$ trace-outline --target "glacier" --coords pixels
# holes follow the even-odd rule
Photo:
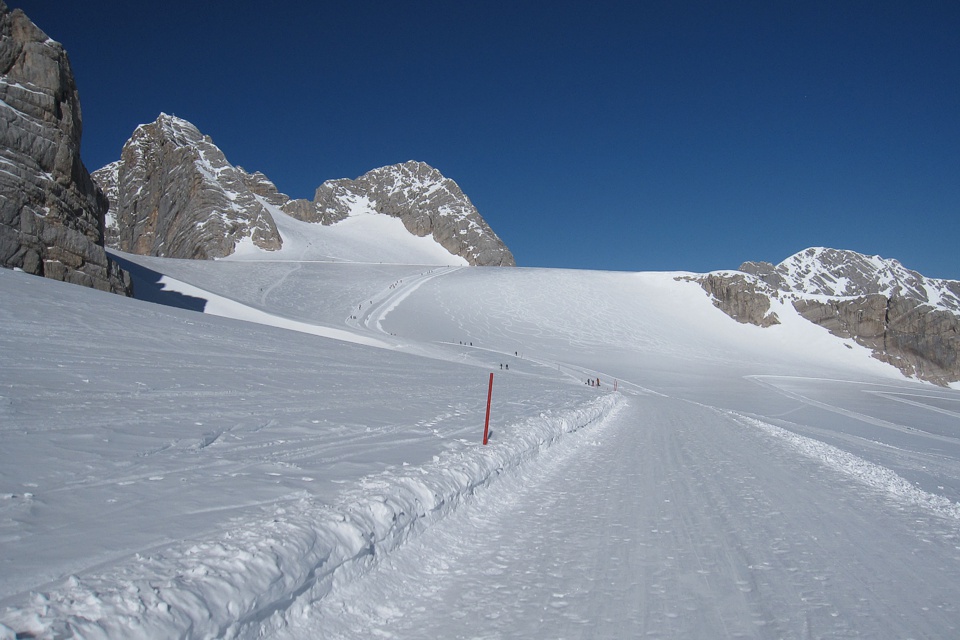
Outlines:
[[[284,248],[278,253],[251,251],[213,262],[114,254],[154,279],[157,292],[195,301],[207,313],[124,298],[0,269],[0,353],[0,638],[13,637],[573,637],[949,637],[960,627],[960,389],[911,381],[851,340],[840,339],[800,317],[788,302],[773,302],[781,324],[763,329],[731,320],[687,274],[469,267],[431,259],[381,262],[359,245],[346,260],[299,221],[277,217]],[[494,372],[490,446],[480,445],[489,372]]]

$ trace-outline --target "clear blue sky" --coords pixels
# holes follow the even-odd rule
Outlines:
[[[744,260],[778,261],[809,246],[826,246],[891,257],[931,277],[960,278],[960,1],[570,2],[450,2],[317,2],[171,1],[166,2],[6,0],[66,47],[77,77],[84,115],[83,157],[91,171],[115,159],[135,127],[166,112],[188,119],[213,138],[233,164],[264,172],[291,197],[310,197],[320,182],[411,159],[427,162],[457,181],[523,266],[629,270],[710,270],[736,267]]]

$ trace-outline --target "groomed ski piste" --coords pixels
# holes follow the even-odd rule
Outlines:
[[[788,306],[776,310],[784,324],[766,329],[738,324],[715,308],[700,287],[672,273],[631,273],[468,267],[380,216],[355,220],[355,231],[301,224],[274,211],[286,245],[274,255],[246,247],[231,259],[207,262],[119,256],[136,270],[141,300],[131,300],[0,269],[0,320],[0,638],[106,637],[293,638],[953,637],[960,624],[960,392],[908,380],[858,347],[798,318]],[[489,373],[494,374],[490,445],[481,445]]]

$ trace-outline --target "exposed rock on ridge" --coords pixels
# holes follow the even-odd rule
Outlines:
[[[120,160],[93,173],[111,203],[105,219],[107,245],[134,254],[182,258],[216,258],[232,254],[238,242],[247,237],[263,250],[279,249],[282,241],[266,206],[278,207],[294,218],[330,226],[352,215],[383,214],[399,218],[411,233],[421,237],[429,235],[453,255],[464,257],[469,264],[514,266],[514,257],[455,183],[427,164],[414,161],[373,170],[356,180],[329,180],[316,189],[314,201],[289,199],[261,172],[250,173],[231,165],[220,150],[190,122],[162,113],[155,123],[140,126],[124,146]]]
[[[744,312],[744,305],[757,305],[756,296],[788,300],[802,317],[824,327],[837,336],[852,339],[873,351],[874,357],[898,367],[904,374],[943,385],[960,380],[960,282],[928,278],[903,267],[898,261],[841,250],[813,248],[797,253],[776,266],[763,262],[748,262],[741,265],[740,272],[709,274],[697,279],[705,289],[714,296],[715,304],[733,317],[756,324],[757,315]]]
[[[769,287],[744,274],[715,273],[705,275],[697,280],[711,296],[715,305],[740,323],[749,324],[766,327],[781,323],[777,314],[770,311],[771,299],[775,294]]]
[[[274,183],[264,174],[258,171],[251,174],[247,173],[242,167],[237,166],[236,169],[240,172],[245,186],[254,194],[261,197],[271,205],[279,207],[290,201],[290,199],[287,195],[280,193]]]
[[[106,166],[92,174],[108,194],[109,202],[107,245],[134,254],[193,259],[211,259],[230,255],[242,239],[250,238],[255,245],[265,250],[280,249],[282,241],[272,218],[249,185],[269,191],[264,183],[269,183],[262,174],[251,175],[229,163],[220,149],[189,122],[162,113],[155,122],[138,127],[123,148],[120,161]]]
[[[740,266],[741,271],[756,275],[776,289],[782,291],[802,293],[809,296],[855,297],[879,294],[889,297],[901,297],[945,308],[960,314],[960,282],[927,278],[915,271],[907,269],[897,260],[865,255],[852,251],[823,248],[809,248],[788,258],[776,266],[762,262],[747,262]]]
[[[465,258],[470,265],[491,266],[515,266],[514,257],[455,182],[445,177],[436,169],[422,162],[410,161],[375,169],[354,180],[344,179],[326,181],[316,191],[313,201],[293,200],[282,207],[285,212],[298,219],[330,225],[356,214],[380,213],[399,218],[409,232],[421,237],[429,235],[452,254]]]
[[[59,280],[128,295],[131,291],[129,275],[107,256],[103,247],[103,226],[107,202],[80,160],[82,121],[79,97],[68,58],[61,45],[51,39],[19,10],[9,11],[5,3],[0,1],[0,179],[0,265]]]

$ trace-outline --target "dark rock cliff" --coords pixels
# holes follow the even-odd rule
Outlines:
[[[0,0],[0,101],[6,105],[0,112],[0,218],[0,265],[51,278],[126,295],[131,293],[130,277],[106,255],[103,246],[103,229],[107,200],[92,180],[80,158],[82,119],[77,89],[67,56],[60,44],[52,40],[19,10],[12,11]]]

